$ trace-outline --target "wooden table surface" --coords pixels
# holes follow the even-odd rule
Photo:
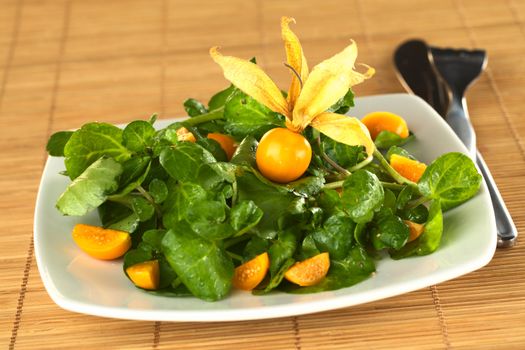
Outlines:
[[[435,45],[472,48],[476,47],[488,49],[489,64],[484,74],[468,93],[469,105],[479,144],[519,230],[525,229],[525,61],[525,1],[451,0],[432,1],[342,0],[275,1],[251,0],[206,1],[154,0],[0,0],[0,223],[0,347],[22,349],[101,348],[228,349],[525,349],[525,244],[497,252],[488,266],[465,276],[404,295],[336,311],[264,321],[223,323],[189,323],[143,322],[101,318],[64,311],[54,304],[44,289],[34,258],[32,221],[36,195],[46,155],[45,144],[51,132],[79,127],[83,122],[99,120],[120,124],[158,112],[161,117],[183,116],[182,100],[191,96],[205,101],[216,91],[227,85],[220,71],[207,54],[210,46],[221,45],[226,53],[246,57],[256,56],[266,71],[285,87],[289,74],[283,67],[284,54],[279,32],[280,16],[287,15],[297,18],[296,31],[312,64],[342,49],[353,37],[360,47],[359,60],[377,68],[377,76],[354,89],[359,96],[404,91],[393,73],[392,52],[402,40],[418,36]]]

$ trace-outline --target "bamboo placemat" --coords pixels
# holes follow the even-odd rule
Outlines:
[[[469,92],[469,105],[480,147],[520,231],[525,227],[525,117],[525,64],[525,2],[518,0],[499,1],[459,0],[422,1],[350,0],[294,1],[233,0],[229,1],[125,0],[0,0],[0,223],[0,346],[15,349],[101,348],[224,349],[512,349],[525,349],[525,249],[523,243],[509,250],[498,251],[489,266],[458,279],[393,298],[331,312],[261,321],[206,324],[126,321],[100,318],[63,311],[50,300],[41,282],[34,259],[32,229],[34,203],[45,158],[45,144],[52,131],[73,128],[93,119],[121,124],[159,111],[162,118],[183,115],[182,101],[189,96],[204,100],[227,83],[208,55],[208,47],[220,44],[231,54],[246,57],[257,56],[261,65],[284,87],[289,73],[282,67],[283,55],[278,22],[282,15],[296,16],[299,35],[311,64],[338,51],[353,37],[359,44],[361,60],[377,68],[377,76],[355,89],[358,95],[401,92],[390,61],[395,45],[408,38],[419,37],[435,45],[487,49],[489,54],[488,70]]]

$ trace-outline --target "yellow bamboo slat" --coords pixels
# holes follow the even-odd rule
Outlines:
[[[525,230],[525,119],[522,115],[525,108],[525,66],[522,62],[525,49],[525,2],[517,0],[500,2],[473,0],[420,1],[358,0],[255,1],[111,0],[0,0],[0,223],[0,347],[16,349],[147,349],[448,349],[522,349],[525,345],[525,243],[506,251],[498,250],[489,265],[475,272],[441,284],[396,297],[354,307],[315,314],[271,320],[222,323],[181,323],[129,321],[76,314],[61,309],[49,298],[38,273],[33,252],[32,227],[34,204],[45,157],[45,145],[50,132],[77,127],[92,119],[120,124],[158,112],[163,118],[183,115],[182,101],[190,96],[205,101],[216,91],[228,85],[207,52],[210,46],[221,45],[223,53],[248,58],[256,56],[260,65],[284,88],[289,84],[289,71],[283,66],[284,52],[278,26],[282,14],[297,18],[294,30],[299,34],[311,66],[339,51],[352,37],[359,44],[359,60],[377,68],[376,77],[355,88],[357,95],[403,92],[393,70],[392,52],[401,41],[417,36],[434,45],[486,49],[489,55],[489,68],[468,93],[469,107],[479,144],[521,233]]]

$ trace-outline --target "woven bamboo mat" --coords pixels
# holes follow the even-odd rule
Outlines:
[[[417,1],[357,0],[285,1],[242,0],[220,1],[140,0],[0,0],[0,223],[0,347],[22,349],[101,348],[220,349],[525,349],[525,244],[498,252],[488,266],[458,279],[393,298],[341,310],[265,321],[203,324],[129,321],[100,318],[63,311],[51,301],[43,286],[34,259],[32,229],[34,202],[45,157],[45,142],[52,131],[79,127],[84,122],[95,120],[122,123],[158,112],[162,117],[183,116],[182,100],[190,96],[205,100],[214,92],[226,85],[221,73],[208,56],[208,47],[219,44],[228,48],[228,53],[245,57],[257,56],[261,65],[284,87],[289,75],[282,67],[283,54],[279,33],[279,16],[288,15],[298,18],[297,30],[312,64],[337,51],[353,38],[359,43],[361,60],[377,68],[377,77],[356,88],[357,95],[402,92],[390,62],[395,45],[410,37],[420,37],[435,45],[488,49],[489,68],[469,93],[469,105],[481,149],[520,231],[525,229],[525,88],[525,2],[520,0],[497,1],[463,0]]]

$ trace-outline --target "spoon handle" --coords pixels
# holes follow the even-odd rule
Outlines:
[[[512,247],[516,242],[517,236],[518,234],[517,229],[503,200],[495,182],[484,160],[479,151],[477,153],[476,162],[487,184],[493,207],[495,216],[498,239],[498,247],[504,248],[507,247]]]

